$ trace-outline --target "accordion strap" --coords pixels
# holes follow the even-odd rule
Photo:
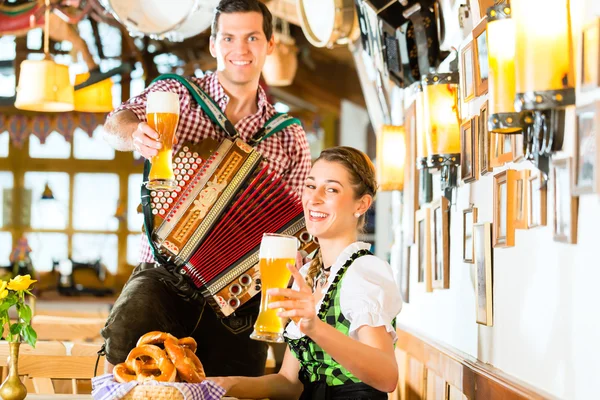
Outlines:
[[[239,135],[234,126],[227,118],[214,100],[195,83],[191,80],[179,75],[173,74],[163,74],[156,78],[153,82],[168,79],[175,79],[186,87],[192,96],[214,124],[217,124],[225,133],[228,138],[233,140],[237,139]],[[141,188],[141,201],[143,213],[145,233],[147,236],[149,244],[155,259],[161,264],[166,264],[167,260],[157,249],[152,239],[152,233],[154,229],[153,218],[151,207],[151,198],[150,191],[144,183],[148,181],[151,164],[147,159],[144,164],[143,178]],[[248,144],[254,147],[260,142],[294,124],[300,125],[300,121],[286,114],[277,113],[272,117],[266,121],[265,125],[257,131],[255,135],[251,138]]]

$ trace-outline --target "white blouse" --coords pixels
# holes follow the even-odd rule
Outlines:
[[[375,327],[385,326],[395,343],[397,339],[396,333],[391,324],[392,319],[399,313],[402,307],[402,301],[399,289],[396,284],[390,265],[379,258],[371,255],[366,255],[356,259],[347,270],[341,282],[340,305],[344,317],[350,321],[349,336],[358,341],[357,330],[364,325]],[[322,291],[323,295],[328,291],[331,284],[342,267],[352,254],[364,249],[370,249],[370,244],[362,242],[355,242],[345,248],[331,267],[330,275]],[[304,335],[292,320],[285,329],[285,336],[291,339],[298,339]],[[306,263],[300,270],[301,276],[306,277],[310,263]],[[324,295],[316,305],[316,312],[319,312]],[[292,288],[298,290],[295,282]]]

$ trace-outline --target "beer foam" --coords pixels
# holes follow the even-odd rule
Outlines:
[[[150,92],[147,97],[147,114],[154,113],[166,113],[179,114],[179,97],[177,93],[167,92],[160,92]]]
[[[260,248],[259,258],[284,259],[295,259],[297,251],[298,245],[297,239],[295,237],[287,236],[263,236]]]

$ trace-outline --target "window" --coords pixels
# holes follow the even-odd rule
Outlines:
[[[140,245],[141,234],[129,234],[127,240],[127,264],[136,266],[139,262]]]
[[[10,262],[9,258],[12,251],[12,234],[8,232],[0,232],[0,266],[9,266]]]
[[[117,174],[89,173],[79,173],[75,175],[74,185],[73,228],[80,230],[89,230],[116,231],[118,228],[118,220],[115,215],[119,197],[119,179]]]
[[[93,133],[93,137],[90,137],[86,132],[79,128],[76,129],[74,133],[74,158],[79,159],[102,160],[113,160],[115,157],[115,150],[111,147],[108,144],[103,138],[103,127],[99,126]]]
[[[129,231],[140,232],[143,225],[143,214],[138,213],[137,209],[140,204],[141,200],[140,187],[143,176],[142,174],[133,174],[129,176],[128,189],[128,205],[127,209],[128,227]]]
[[[93,263],[98,260],[107,267],[108,271],[114,274],[117,270],[118,260],[118,239],[116,234],[87,234],[79,233],[73,235],[72,254],[72,261],[86,263]]]
[[[25,203],[28,203],[31,210],[31,218],[29,226],[33,229],[66,229],[68,222],[69,188],[69,174],[60,172],[25,172],[25,188],[30,190],[30,192],[25,192],[23,198]],[[53,199],[43,199],[42,197],[49,194],[47,188],[52,192]]]
[[[0,214],[0,228],[5,227],[11,225],[12,215],[12,196],[13,180],[13,176],[12,172],[0,171],[0,203],[2,207],[2,211]]]
[[[58,132],[54,131],[48,136],[43,144],[40,141],[35,135],[30,135],[29,146],[29,151],[30,157],[35,158],[62,159],[69,159],[71,152],[71,144],[65,140],[65,138]]]
[[[9,136],[8,131],[4,131],[6,132],[0,132],[0,158],[4,158],[8,157],[9,151]],[[0,87],[2,87],[1,76],[2,76],[0,73]]]
[[[34,269],[37,271],[51,271],[53,261],[67,260],[68,254],[68,238],[66,234],[60,233],[46,233],[32,232],[25,235],[32,250],[31,257]]]

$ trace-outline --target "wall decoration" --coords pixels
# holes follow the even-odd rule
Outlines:
[[[512,138],[512,161],[516,163],[521,161],[525,159],[524,154],[525,156],[524,142],[524,138],[523,134],[516,134],[510,135]]]
[[[554,218],[554,241],[573,244],[577,243],[578,202],[579,198],[571,195],[572,180],[573,176],[571,171],[572,165],[572,159],[570,158],[552,159],[551,181],[553,188]]]
[[[515,215],[516,211],[515,190],[515,184],[518,173],[517,171],[509,169],[494,175],[494,200],[493,223],[493,247],[511,247],[515,245]]]
[[[493,326],[493,255],[491,239],[492,233],[492,228],[491,224],[486,222],[473,225],[473,236],[476,276],[475,294],[476,304],[476,322],[483,325],[489,326]]]
[[[582,39],[582,54],[581,87],[582,91],[594,89],[600,86],[600,18],[596,18],[593,23],[583,28]]]
[[[531,171],[528,178],[529,206],[528,227],[529,229],[541,226],[546,226],[547,222],[547,186],[543,184],[543,176],[540,170],[535,171]]]
[[[402,299],[404,303],[409,303],[410,299],[410,279],[411,257],[411,251],[417,246],[413,245],[405,245],[403,249],[402,259],[401,263],[400,280],[401,278],[400,287]]]
[[[591,105],[583,107],[577,110],[575,137],[574,179],[574,184],[572,190],[573,194],[577,196],[590,193],[600,193],[600,101]]]
[[[513,160],[513,135],[507,134],[490,133],[490,146],[491,148],[490,165],[493,168],[503,166],[504,164]]]
[[[493,6],[498,1],[492,0],[478,0],[480,18],[484,18],[486,15],[487,9]]]
[[[473,42],[469,42],[466,46],[464,46],[461,52],[460,66],[459,70],[460,74],[460,80],[461,96],[465,104],[475,97],[475,86]]]
[[[489,68],[488,59],[487,36],[487,19],[485,16],[478,25],[473,29],[473,42],[474,64],[475,95],[478,96],[485,95],[488,91],[488,86]]]
[[[478,122],[478,138],[479,152],[478,156],[479,164],[479,169],[480,175],[486,175],[494,171],[490,164],[490,136],[488,132],[488,100],[481,106]]]
[[[473,225],[477,222],[478,214],[477,216],[478,211],[476,207],[475,208],[472,203],[468,209],[463,210],[463,262],[473,264],[474,262],[474,254],[473,231]]]
[[[416,104],[413,102],[411,106],[406,110],[404,123],[406,135],[406,166],[403,173],[405,174],[404,181],[404,212],[405,220],[403,228],[406,243],[410,244],[415,243],[414,231],[415,221],[414,219],[416,210],[419,208],[419,179],[420,177],[416,162],[416,140],[417,136],[416,127]]]
[[[431,267],[432,271],[431,275],[432,285],[433,289],[448,289],[449,287],[449,203],[448,199],[442,196],[435,200],[431,204],[431,222],[430,226],[431,236]]]
[[[515,229],[528,229],[529,225],[529,179],[530,171],[526,169],[518,172],[516,177],[515,186]]]
[[[427,206],[417,210],[415,217],[415,241],[417,256],[417,282],[421,283],[425,283],[426,292],[432,292],[431,269],[431,238],[430,233],[431,217],[431,209]]]
[[[477,168],[478,164],[477,153],[478,148],[477,141],[477,118],[475,117],[462,124],[461,129],[461,177],[462,182],[467,183],[477,180]]]

